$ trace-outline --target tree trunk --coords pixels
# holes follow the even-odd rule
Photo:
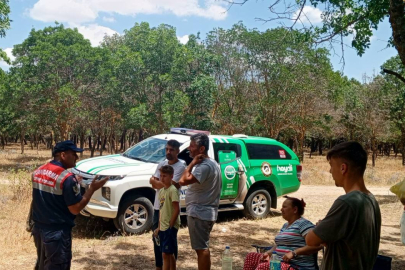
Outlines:
[[[52,157],[53,148],[54,150],[53,137],[53,132],[51,132],[50,136],[49,145],[49,149],[51,149],[51,155]]]
[[[92,137],[90,134],[88,138],[89,142],[89,149],[92,149]]]
[[[85,140],[85,136],[84,132],[81,132],[79,136],[80,138],[80,148],[84,149]],[[80,155],[81,159],[83,156],[83,152],[81,152]]]
[[[5,140],[3,135],[1,135],[0,138],[1,146],[4,151],[5,145]]]
[[[104,155],[103,154],[103,153],[105,146],[106,140],[106,136],[101,136],[100,147],[100,156]]]
[[[144,139],[143,136],[143,131],[142,127],[139,131],[138,136],[138,142],[142,141]]]
[[[391,25],[392,29],[393,42],[403,65],[405,65],[405,4],[403,0],[390,0],[389,15],[389,21]]]
[[[30,136],[30,141],[29,139],[30,143],[30,147],[32,151],[34,148],[34,144],[33,140],[34,140],[32,133]]]
[[[400,142],[401,147],[402,161],[402,165],[405,166],[405,129],[404,129],[402,130],[401,131],[401,144]]]
[[[112,154],[113,154],[114,150],[115,152],[115,148],[114,137],[116,136],[113,136],[113,132],[111,130],[109,137],[109,153]]]
[[[395,142],[393,145],[393,151],[395,155],[394,156],[396,159],[397,157],[398,152],[398,148]]]
[[[377,146],[376,139],[372,137],[371,139],[371,143],[372,159],[372,167],[375,167],[375,161],[377,154],[378,149]]]
[[[20,134],[20,142],[21,150],[21,154],[24,154],[24,142],[25,132],[22,130]]]
[[[93,143],[93,147],[91,149],[91,157],[94,157],[94,154],[97,143],[95,143],[99,140],[99,136],[95,137],[94,138]]]
[[[121,145],[120,147],[120,151],[125,151],[125,140],[127,131],[128,130],[124,129],[122,134],[121,137],[120,141]]]
[[[313,137],[311,137],[310,149],[310,153],[309,158],[313,158],[312,157],[313,150],[314,152],[316,148],[315,147],[315,141]]]
[[[321,139],[319,139],[318,146],[319,155],[322,156],[323,144],[323,140]]]

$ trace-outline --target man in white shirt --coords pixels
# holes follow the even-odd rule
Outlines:
[[[174,170],[173,181],[173,185],[178,189],[181,187],[178,183],[185,169],[186,165],[184,161],[178,159],[180,143],[175,140],[169,140],[166,145],[166,160],[160,162],[156,170],[154,175],[150,179],[150,183],[156,190],[155,200],[154,205],[154,212],[152,228],[152,232],[157,228],[159,223],[159,212],[160,204],[158,196],[159,189],[164,188],[163,182],[159,181],[160,175],[160,168],[165,165],[170,165]],[[157,244],[155,239],[153,238],[155,258],[155,262],[156,270],[161,270],[163,265],[162,252],[160,248]],[[176,247],[175,256],[177,260],[177,249]]]

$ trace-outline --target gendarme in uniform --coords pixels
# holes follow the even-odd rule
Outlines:
[[[33,193],[32,212],[34,227],[32,233],[37,251],[37,263],[34,269],[70,269],[72,256],[71,247],[72,242],[71,231],[74,226],[74,220],[76,216],[70,212],[68,206],[76,204],[82,200],[79,184],[75,177],[72,173],[68,172],[61,162],[56,160],[53,160],[48,163],[35,170],[32,176]],[[72,141],[65,141],[56,145],[53,152],[54,155],[58,152],[70,150],[74,152],[82,152],[84,149],[77,148]]]

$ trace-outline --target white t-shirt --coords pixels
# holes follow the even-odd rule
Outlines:
[[[178,183],[186,167],[186,165],[185,161],[179,159],[177,163],[170,165],[174,170],[173,181],[176,181],[174,182]],[[160,162],[153,176],[157,178],[160,178],[160,170],[159,170],[162,166],[169,165],[168,162],[168,160],[167,159],[161,162]],[[159,210],[160,209],[160,205],[158,193],[159,193],[159,188],[158,190],[157,188],[155,197],[154,208],[155,210]]]

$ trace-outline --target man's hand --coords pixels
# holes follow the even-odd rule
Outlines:
[[[289,252],[285,254],[282,258],[283,261],[288,262],[294,257],[292,252]]]
[[[89,187],[83,196],[81,201],[73,205],[68,206],[69,211],[74,215],[75,215],[79,214],[82,209],[87,205],[91,198],[94,192],[104,186],[105,184],[109,179],[109,177],[105,177],[99,181],[97,180],[101,177],[97,175],[92,181]]]
[[[192,159],[193,166],[199,164],[206,158],[207,158],[207,156],[203,154],[198,154],[200,155],[195,156],[193,160]]]
[[[159,232],[159,228],[158,228],[154,230],[153,235],[156,237],[158,237]]]
[[[159,181],[159,179],[153,176],[151,176],[149,183],[152,185],[154,181]]]
[[[164,185],[159,179],[159,178],[153,176],[149,179],[151,180],[149,181],[152,186],[154,189],[158,189],[158,190],[164,187]]]
[[[105,185],[105,184],[109,179],[109,177],[104,177],[103,179],[99,180],[97,180],[101,177],[98,175],[96,175],[96,176],[92,181],[89,187],[93,192],[99,189]]]

